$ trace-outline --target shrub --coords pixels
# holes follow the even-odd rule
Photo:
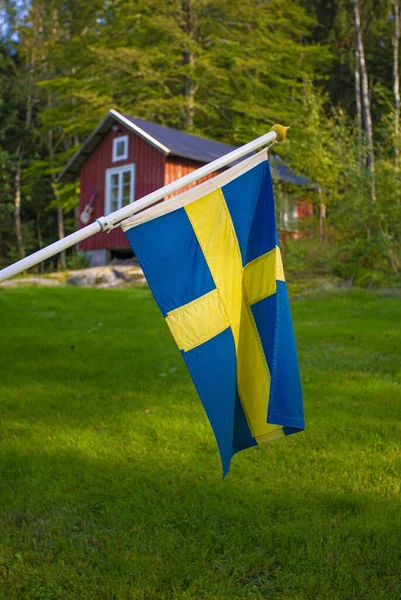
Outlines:
[[[86,254],[82,250],[72,254],[67,257],[67,268],[73,270],[77,270],[87,268],[89,267],[89,261]]]

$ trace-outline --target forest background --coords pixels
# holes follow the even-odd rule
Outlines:
[[[315,206],[312,221],[303,223],[310,234],[286,243],[285,251],[294,269],[336,274],[361,285],[386,285],[401,278],[401,189],[399,57],[400,17],[399,0],[90,0],[0,0],[0,264],[6,264],[54,241],[77,228],[78,184],[58,185],[57,176],[72,155],[110,108],[231,144],[242,144],[266,132],[275,121],[291,125],[291,136],[277,149],[291,168],[309,177],[315,184],[308,192]],[[72,266],[77,257],[72,254],[66,259]]]

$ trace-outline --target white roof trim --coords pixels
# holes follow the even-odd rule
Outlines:
[[[123,125],[129,129],[134,132],[167,155],[172,151],[167,147],[151,136],[120,113],[114,109],[110,109],[108,114],[112,116],[117,120]]]
[[[114,109],[110,109],[107,114],[91,134],[86,139],[81,146],[71,158],[63,170],[58,177],[58,180],[62,180],[65,175],[69,178],[65,181],[70,181],[74,179],[79,175],[79,171],[83,164],[91,153],[92,153],[98,144],[95,141],[95,146],[88,155],[87,148],[91,146],[92,141],[98,136],[103,138],[106,133],[101,131],[103,130],[105,125],[109,122],[117,121],[118,122],[129,130],[137,135],[167,156],[171,153],[171,150],[147,133],[142,129],[130,121],[120,113]],[[70,171],[70,169],[76,162],[81,155],[83,159],[80,163],[76,172]]]

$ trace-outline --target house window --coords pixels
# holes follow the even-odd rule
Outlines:
[[[283,193],[280,198],[279,205],[280,209],[279,222],[280,228],[286,231],[297,231],[298,220],[298,216],[297,199],[292,196],[288,196],[287,194]]]
[[[123,166],[112,168],[106,170],[105,192],[105,215],[109,214],[125,206],[134,201],[135,177],[135,164],[131,164]]]
[[[112,161],[115,162],[128,159],[128,136],[122,136],[113,139]]]

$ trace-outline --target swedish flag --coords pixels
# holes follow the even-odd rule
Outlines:
[[[304,426],[302,395],[297,357],[287,292],[277,235],[272,184],[267,155],[264,151],[206,182],[129,219],[123,225],[132,248],[142,267],[150,287],[185,361],[211,424],[219,447],[224,474],[228,472],[232,456],[240,450],[302,430]]]

